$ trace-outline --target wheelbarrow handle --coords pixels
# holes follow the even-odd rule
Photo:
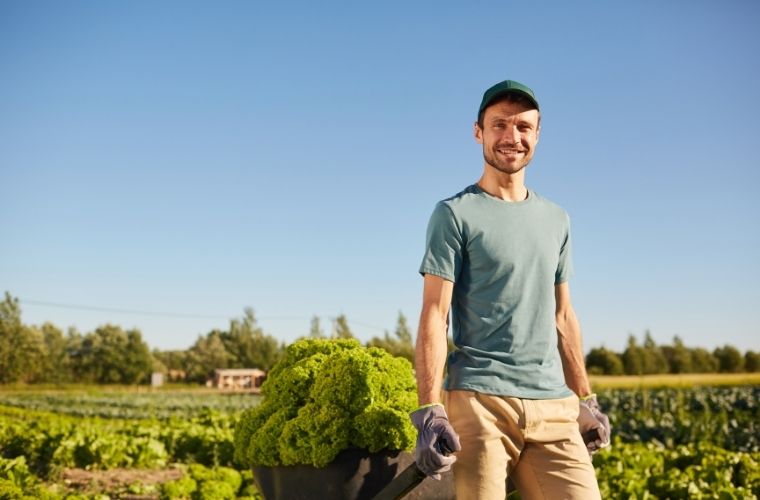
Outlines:
[[[379,492],[372,500],[397,500],[403,498],[421,483],[427,476],[424,472],[420,470],[415,461],[407,467]],[[445,440],[440,440],[436,442],[436,446],[439,452],[447,456],[454,452]]]
[[[594,428],[582,434],[582,436],[584,444],[587,444],[598,439],[600,439],[600,435],[598,429]]]
[[[427,477],[425,473],[420,470],[415,462],[413,462],[381,490],[372,500],[396,500],[404,497],[415,488]]]

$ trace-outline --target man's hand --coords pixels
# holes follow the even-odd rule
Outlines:
[[[586,444],[589,453],[592,454],[609,445],[610,444],[611,430],[608,416],[602,412],[596,399],[596,395],[593,395],[580,401],[580,408],[578,420],[580,433],[583,435],[595,430],[598,434],[595,439],[590,440]]]
[[[461,450],[459,438],[449,422],[447,415],[442,405],[425,406],[411,413],[411,419],[418,432],[415,454],[415,460],[419,469],[427,475],[439,481],[441,473],[450,469],[457,458],[448,454]]]

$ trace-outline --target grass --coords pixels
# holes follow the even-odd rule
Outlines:
[[[632,376],[611,376],[593,375],[589,377],[594,390],[609,389],[619,389],[671,387],[719,386],[746,385],[760,385],[760,373],[750,373],[722,374],[711,373],[707,374],[667,374]]]

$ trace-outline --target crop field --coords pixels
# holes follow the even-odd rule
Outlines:
[[[670,388],[656,389],[599,391],[599,402],[610,414],[614,438],[611,448],[594,456],[594,460],[603,498],[758,498],[760,494],[760,413],[757,406],[760,401],[760,386],[732,386],[686,389]]]
[[[238,469],[233,459],[234,428],[241,410],[257,404],[259,396],[198,391],[143,393],[124,391],[0,391],[0,498],[127,498],[134,499],[187,498],[198,499],[259,498],[249,472]],[[750,499],[760,497],[760,385],[615,389],[598,389],[600,403],[611,416],[614,439],[611,447],[593,456],[604,498],[703,498]]]
[[[259,396],[250,394],[226,394],[197,391],[143,393],[90,391],[14,391],[0,392],[0,498],[22,498],[22,492],[30,498],[220,498],[259,498],[249,472],[236,470],[232,459],[234,428],[239,412],[259,403]]]
[[[0,393],[0,405],[81,417],[96,417],[120,419],[165,419],[174,417],[181,418],[193,417],[210,412],[215,412],[230,415],[238,413],[256,404],[260,396],[253,394],[208,392],[204,391],[171,393],[161,392],[130,393],[126,392],[95,392],[85,393],[79,392],[43,391],[33,392]]]

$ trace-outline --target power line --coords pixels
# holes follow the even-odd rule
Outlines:
[[[213,314],[198,314],[143,310],[73,304],[35,300],[31,299],[19,299],[20,303],[24,304],[65,309],[84,310],[143,316],[206,319],[223,319],[228,320],[232,317]],[[299,316],[270,316],[258,317],[257,315],[256,320],[273,321],[283,320],[294,321],[309,321],[311,318]],[[352,320],[350,323],[367,328],[379,331],[386,331],[387,329],[357,321]]]
[[[130,309],[117,308],[93,306],[42,301],[26,299],[23,300],[19,299],[22,304],[26,304],[60,308],[66,309],[85,310],[135,315],[167,317],[205,319],[229,319],[228,316],[205,314],[194,314],[169,312],[153,311]]]

